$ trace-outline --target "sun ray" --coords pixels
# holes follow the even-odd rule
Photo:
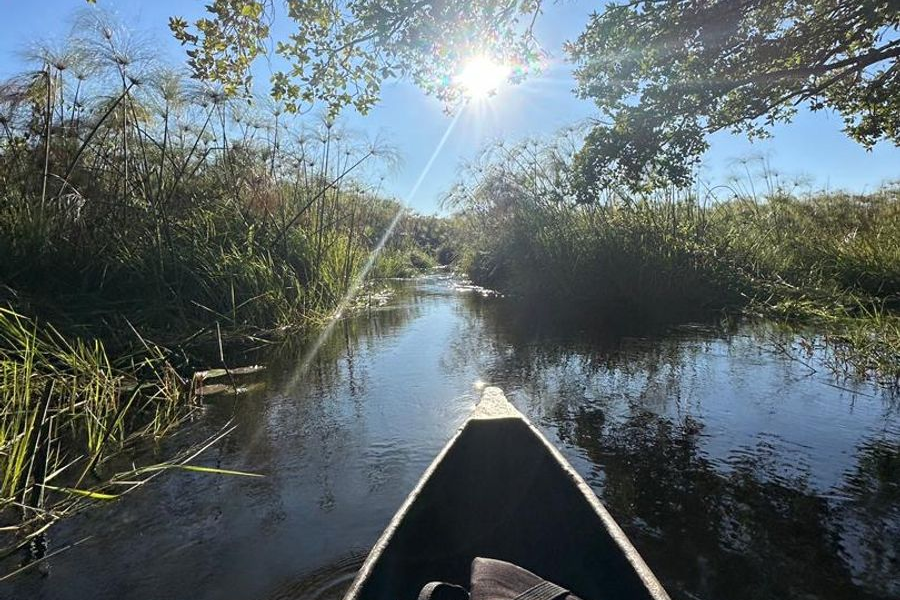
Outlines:
[[[421,186],[464,111],[464,107],[456,113],[419,175],[416,181],[379,241],[370,253],[364,265],[353,279],[349,288],[339,303],[329,322],[321,330],[309,348],[295,371],[289,388],[293,388],[305,374],[324,343],[330,336],[335,326],[342,318],[355,297],[366,281],[368,275],[376,263],[378,256],[393,233],[397,224]]]

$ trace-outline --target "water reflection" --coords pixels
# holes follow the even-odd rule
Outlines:
[[[582,410],[566,420],[560,431],[563,439],[581,449],[602,475],[591,477],[596,489],[663,579],[683,593],[708,598],[771,598],[804,597],[836,598],[895,597],[897,592],[896,566],[886,569],[897,549],[896,525],[899,517],[890,498],[873,496],[848,486],[838,498],[812,490],[803,464],[786,472],[778,460],[776,447],[762,438],[756,446],[740,448],[725,459],[726,469],[704,451],[702,422],[689,416],[677,423],[645,410],[635,410],[621,423],[609,427],[602,416]],[[859,533],[861,524],[873,537],[856,535],[856,549],[842,542],[845,530]],[[855,509],[861,502],[870,505],[864,513]],[[869,455],[862,452],[859,461],[866,461]]]
[[[475,404],[477,379],[503,386],[512,400],[550,436],[608,505],[675,599],[816,598],[888,598],[900,596],[900,433],[897,400],[868,385],[831,380],[824,369],[811,371],[767,342],[774,336],[789,346],[792,338],[767,326],[724,322],[634,337],[586,335],[552,328],[542,319],[517,316],[509,301],[456,286],[448,277],[438,276],[412,283],[396,283],[392,302],[339,323],[306,370],[303,344],[286,345],[255,361],[267,363],[265,393],[210,401],[204,420],[166,445],[175,446],[202,438],[233,416],[239,429],[205,456],[202,464],[265,473],[265,479],[220,478],[182,472],[161,478],[129,499],[82,514],[54,531],[51,541],[57,547],[90,533],[93,539],[53,560],[49,578],[31,574],[0,588],[0,598],[317,598],[338,599],[364,555],[433,457]]]
[[[294,600],[300,598],[307,600],[340,600],[348,589],[356,573],[362,565],[367,553],[359,552],[344,557],[310,573],[295,581],[288,581],[277,587],[265,600]]]
[[[676,598],[891,598],[900,595],[898,555],[900,551],[900,435],[896,419],[896,401],[888,392],[846,382],[838,387],[824,371],[801,370],[768,341],[790,335],[766,325],[736,327],[733,323],[684,329],[662,337],[589,339],[569,333],[565,336],[517,320],[494,305],[475,300],[472,312],[485,321],[477,336],[468,335],[451,348],[454,364],[464,364],[491,348],[485,378],[505,386],[534,419],[566,445],[568,453]]]

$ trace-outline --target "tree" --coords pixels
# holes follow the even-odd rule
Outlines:
[[[229,94],[250,90],[250,62],[265,51],[272,18],[282,7],[296,27],[287,39],[277,40],[273,49],[291,65],[288,70],[275,73],[272,78],[272,95],[290,111],[302,110],[316,101],[324,102],[332,115],[348,104],[365,113],[377,100],[383,80],[404,75],[427,91],[450,103],[460,93],[451,83],[452,76],[467,56],[484,53],[499,61],[526,67],[537,60],[541,51],[531,31],[540,10],[540,0],[285,0],[283,4],[270,0],[214,0],[207,7],[209,15],[191,24],[178,16],[170,19],[170,27],[178,40],[188,47],[189,65],[197,78],[222,83]],[[523,76],[527,68],[519,68],[517,74]]]
[[[900,143],[900,0],[627,0],[592,15],[585,31],[565,48],[576,65],[577,94],[595,101],[601,114],[576,159],[577,186],[587,200],[600,188],[620,184],[636,191],[663,185],[685,186],[692,181],[694,168],[708,146],[707,135],[726,129],[756,138],[768,136],[773,124],[791,121],[799,107],[836,110],[844,119],[846,133],[869,149],[881,139]],[[229,94],[250,89],[249,66],[266,48],[275,11],[284,9],[296,28],[285,38],[275,41],[274,50],[290,67],[272,76],[272,95],[290,111],[304,110],[315,102],[324,102],[332,116],[348,104],[365,113],[377,100],[383,80],[404,76],[449,103],[460,93],[451,79],[467,56],[486,53],[499,61],[520,66],[517,76],[522,77],[542,52],[532,33],[542,0],[232,0],[212,0],[206,17],[191,24],[175,16],[169,23],[177,38],[188,46],[189,64],[197,77],[222,83]]]
[[[604,118],[595,124],[577,158],[580,185],[586,199],[603,186],[624,184],[635,191],[658,185],[686,185],[692,181],[693,168],[708,146],[706,135],[722,130],[744,133],[751,138],[767,137],[773,124],[790,121],[802,104],[815,111],[832,108],[843,117],[846,133],[867,148],[884,139],[900,145],[900,0],[633,0],[592,15],[585,31],[566,49],[576,64],[577,94],[594,100]]]

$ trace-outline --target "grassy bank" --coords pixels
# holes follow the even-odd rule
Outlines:
[[[500,146],[490,149],[450,198],[461,210],[459,231],[464,232],[462,266],[476,283],[511,293],[549,318],[592,328],[615,328],[663,324],[700,318],[721,310],[751,312],[797,324],[811,324],[840,352],[845,370],[896,382],[900,368],[900,190],[888,188],[866,196],[792,192],[772,178],[763,181],[763,191],[754,192],[735,187],[727,189],[631,195],[612,190],[581,190],[571,173],[572,141],[562,139],[546,144],[525,143],[517,147]]]
[[[399,213],[399,231],[417,232],[419,219],[379,194],[378,173],[393,160],[388,150],[349,135],[332,122],[291,119],[276,107],[265,110],[230,101],[221,91],[198,84],[151,60],[150,53],[105,22],[81,23],[79,36],[63,48],[40,50],[31,70],[0,84],[0,340],[0,510],[3,547],[20,548],[77,501],[119,497],[122,474],[101,467],[132,440],[158,438],[195,407],[193,372],[220,364],[230,342],[275,331],[306,331],[328,320],[341,299],[362,276],[404,276],[434,263],[435,250],[417,245],[415,235],[383,238]],[[369,273],[360,272],[376,248],[382,250]]]

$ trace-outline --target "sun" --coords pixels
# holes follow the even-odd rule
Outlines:
[[[470,99],[484,99],[494,94],[505,81],[509,75],[510,69],[506,66],[496,62],[487,56],[479,55],[469,59],[461,72],[456,78],[456,82],[466,97]]]

